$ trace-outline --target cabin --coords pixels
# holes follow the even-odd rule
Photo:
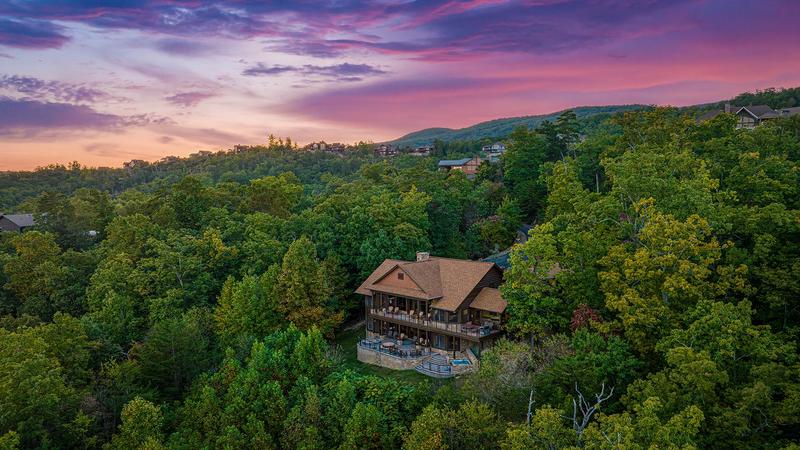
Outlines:
[[[739,128],[752,129],[764,122],[773,119],[781,117],[787,117],[800,114],[800,107],[786,108],[775,110],[767,105],[760,105],[738,106],[729,104],[725,104],[724,108],[709,111],[703,114],[698,117],[698,122],[703,122],[714,118],[723,113],[732,114],[738,117],[738,121],[735,127]]]
[[[433,149],[431,146],[418,146],[407,153],[411,156],[424,157],[430,156],[431,153]]]
[[[374,148],[374,155],[382,157],[391,157],[395,156],[399,154],[399,150],[397,147],[387,144],[380,144]]]
[[[502,270],[495,264],[487,262],[434,257],[420,251],[415,261],[387,259],[367,277],[355,292],[364,296],[366,338],[358,344],[359,361],[396,369],[414,369],[431,376],[452,376],[468,367],[477,365],[481,351],[489,347],[503,334],[507,305],[498,288],[502,282]]]
[[[486,152],[487,153],[503,153],[506,149],[504,144],[500,142],[496,142],[490,145],[486,145],[482,147],[482,151]]]
[[[36,225],[34,218],[32,214],[4,214],[0,213],[0,231],[15,232],[22,232]]]
[[[479,167],[482,161],[480,157],[474,155],[474,157],[455,160],[440,160],[438,163],[438,167],[440,171],[460,171],[464,173],[468,179],[473,179],[477,173]]]

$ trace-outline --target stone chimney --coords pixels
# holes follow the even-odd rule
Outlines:
[[[430,254],[427,252],[416,252],[416,261],[425,261],[430,259]]]
[[[731,104],[729,103],[725,103],[724,110],[725,113],[731,113]]]

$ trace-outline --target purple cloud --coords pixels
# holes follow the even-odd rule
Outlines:
[[[183,56],[200,56],[208,54],[214,50],[212,46],[194,41],[184,39],[166,38],[157,41],[155,44],[155,48],[165,53]]]
[[[59,48],[69,41],[69,37],[62,34],[63,28],[50,22],[37,20],[4,18],[0,12],[0,45],[28,49],[36,49]]]
[[[293,66],[282,66],[278,65],[272,66],[267,66],[262,63],[257,63],[256,65],[248,68],[243,71],[242,75],[248,76],[252,76],[275,75],[290,72],[294,72],[298,70],[298,68]]]
[[[100,90],[82,85],[55,81],[42,80],[38,78],[12,75],[5,75],[0,78],[0,89],[17,92],[24,95],[29,98],[40,100],[53,100],[61,102],[74,103],[91,103],[103,100],[107,100],[111,98],[109,94]]]
[[[123,116],[98,112],[88,106],[63,103],[54,103],[29,100],[18,100],[0,96],[0,136],[11,137],[30,137],[60,131],[85,130],[119,131],[124,128],[129,127],[143,126],[151,124],[165,124],[172,123],[170,119],[147,114],[128,116]]]
[[[336,65],[322,66],[318,65],[286,66],[279,65],[271,66],[267,66],[262,63],[260,63],[246,69],[241,74],[248,76],[278,75],[285,73],[291,73],[311,78],[318,78],[342,81],[360,81],[366,76],[374,76],[384,74],[387,72],[381,69],[365,64],[360,64],[344,63]]]
[[[202,101],[215,96],[217,94],[208,92],[201,92],[189,92],[177,93],[171,96],[166,97],[165,100],[174,105],[186,108],[187,107],[194,107]]]

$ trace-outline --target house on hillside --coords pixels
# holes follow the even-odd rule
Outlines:
[[[487,153],[500,153],[504,152],[506,148],[504,144],[500,142],[496,142],[490,145],[486,145],[482,147],[482,151],[486,152]]]
[[[366,338],[358,344],[358,356],[360,361],[394,369],[413,369],[433,377],[447,377],[475,368],[480,351],[490,346],[502,335],[507,305],[498,288],[502,281],[502,270],[494,263],[435,257],[419,252],[415,261],[408,261],[387,259],[363,282],[355,292],[364,296],[366,315]]]
[[[374,148],[374,152],[376,156],[385,157],[391,157],[395,156],[399,154],[399,148],[388,144],[380,144]]]
[[[419,146],[408,152],[409,155],[411,156],[426,157],[430,155],[433,149],[431,146]]]
[[[32,214],[4,214],[0,213],[0,231],[21,232],[36,225],[34,218]]]
[[[483,146],[482,150],[486,155],[489,162],[494,164],[499,162],[502,155],[506,150],[505,145],[499,142],[495,142],[494,144],[490,145]]]
[[[478,168],[483,160],[478,156],[473,156],[475,157],[456,160],[440,160],[438,163],[438,167],[440,171],[461,171],[466,175],[468,179],[473,179],[477,173]]]
[[[725,104],[724,108],[709,111],[703,114],[698,117],[698,122],[703,122],[714,118],[721,114],[725,113],[732,114],[738,117],[737,128],[754,128],[765,121],[781,117],[785,117],[800,114],[800,107],[790,108],[783,108],[778,110],[774,110],[767,105],[760,105],[738,106],[729,104]]]

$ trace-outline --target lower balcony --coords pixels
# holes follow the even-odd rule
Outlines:
[[[396,339],[383,336],[374,336],[359,341],[357,345],[358,360],[365,363],[397,370],[414,370],[429,377],[438,378],[449,378],[476,370],[475,363],[470,358],[466,352],[457,352],[453,352],[453,358],[447,352],[443,353],[434,351],[427,347],[421,346],[408,339]]]
[[[427,357],[431,356],[431,351],[429,348],[420,346],[409,340],[375,337],[361,340],[357,345],[358,359],[362,362],[398,370],[411,370],[415,368]]]

